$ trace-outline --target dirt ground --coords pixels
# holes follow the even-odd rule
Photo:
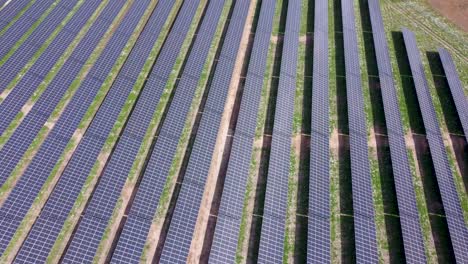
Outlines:
[[[468,0],[427,0],[428,2],[433,8],[466,32],[468,32]]]

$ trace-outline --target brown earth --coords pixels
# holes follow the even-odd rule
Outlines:
[[[468,32],[468,0],[428,0],[428,3],[437,11],[466,32]]]

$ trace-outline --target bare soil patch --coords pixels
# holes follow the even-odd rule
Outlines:
[[[468,32],[468,1],[464,0],[428,0],[428,2],[434,9],[466,32]]]

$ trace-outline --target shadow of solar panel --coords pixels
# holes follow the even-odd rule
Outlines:
[[[146,132],[165,86],[165,82],[162,82],[156,75],[151,75],[149,80],[138,101],[136,107],[131,116],[123,132],[125,136],[120,138],[108,164],[104,171],[99,184],[86,211],[87,215],[92,214],[94,219],[97,214],[102,221],[109,221],[127,176],[140,149],[144,134],[139,132]],[[169,45],[164,46],[152,71],[160,71],[166,74],[162,79],[168,79],[170,72],[167,68],[172,69],[177,56],[173,56],[171,52],[177,55],[186,37],[179,34],[175,34],[171,31],[166,42],[171,44],[171,49],[165,48]],[[97,248],[97,244],[90,244],[85,247],[80,246],[87,236],[101,237],[105,229],[98,226],[95,230],[83,229],[86,235],[74,235],[71,245],[72,250],[67,251],[65,259],[72,259],[82,254],[93,256]],[[184,4],[181,11],[186,16],[193,17],[197,9],[197,5],[189,4]],[[165,1],[158,4],[156,8],[162,12],[167,16],[171,9],[174,3],[170,1]],[[188,31],[191,21],[185,21],[181,20],[179,15],[175,23],[186,32]],[[161,14],[153,13],[152,18],[157,19]],[[150,29],[144,34],[153,34]],[[157,82],[150,81],[152,79],[157,80]],[[82,231],[78,230],[77,234]]]
[[[267,183],[265,196],[264,213],[260,238],[260,243],[258,261],[261,263],[277,263],[282,262],[288,191],[288,183],[290,164],[290,155],[291,141],[294,106],[294,96],[296,88],[296,79],[299,39],[299,31],[301,7],[300,1],[296,0],[288,2],[288,6],[284,39],[284,44],[282,52],[278,91],[274,121],[273,134],[268,170]]]
[[[367,132],[363,96],[361,88],[361,83],[359,59],[359,55],[355,25],[355,20],[353,3],[349,1],[341,1],[341,5],[343,25],[344,48],[345,58],[346,81],[350,142],[351,167],[352,181],[352,188],[355,230],[356,256],[357,263],[370,263],[379,261],[378,260],[375,225],[371,178],[369,164],[367,144]]]
[[[4,204],[0,210],[15,210],[19,207],[27,209],[20,215],[24,216],[34,200],[58,159],[89,106],[93,100],[102,83],[92,78],[87,78],[81,85],[55,126],[50,135],[41,147],[36,155],[7,200],[13,202]],[[48,89],[35,105],[33,111],[44,113],[40,115],[29,115],[12,136],[12,139],[27,132],[27,137],[20,137],[24,141],[33,139],[42,125],[53,110],[54,106],[50,106],[51,101],[60,100],[60,96],[53,94]],[[81,68],[80,63],[75,60],[68,60],[68,66],[64,68],[66,73],[78,67],[78,71]],[[61,76],[55,79],[51,85],[58,86],[64,82],[73,80],[66,77]],[[122,4],[103,11],[112,14],[117,15],[123,5]],[[120,45],[122,49],[127,40],[124,39],[118,40],[113,38],[113,45]],[[18,226],[19,222],[12,222],[6,227],[15,230]],[[13,198],[17,195],[24,196],[25,192],[27,195],[20,200]],[[65,208],[71,204],[65,203],[61,205]],[[43,97],[49,91],[51,97]],[[88,34],[96,33],[91,28]],[[144,8],[141,8],[140,13],[143,14]],[[136,26],[137,20],[132,23]],[[54,229],[50,229],[49,232],[54,232]],[[118,49],[113,52],[120,53]],[[79,159],[82,165],[86,165]],[[69,214],[64,211],[65,216]],[[98,154],[100,148],[96,150]],[[93,165],[94,161],[89,163]],[[105,50],[103,54],[107,54]],[[66,190],[71,192],[74,190]]]
[[[464,93],[462,84],[453,60],[449,52],[444,48],[438,48],[438,50],[443,67],[449,86],[458,114],[466,138],[468,138],[468,101]]]
[[[406,260],[413,263],[426,263],[424,245],[419,222],[419,218],[409,163],[406,155],[406,148],[400,114],[398,106],[398,101],[393,80],[393,76],[383,22],[378,1],[372,0],[368,2],[369,6],[373,34],[374,44],[378,66],[380,83],[385,113],[385,117],[387,124],[393,171],[402,231]]]
[[[171,223],[160,261],[162,263],[186,262],[187,257],[195,226],[207,176],[209,170],[218,132],[219,127],[235,62],[246,19],[248,7],[250,3],[247,1],[237,1],[235,5],[221,52],[221,56],[217,65],[200,124],[192,151],[187,169]],[[190,194],[194,196],[189,199],[185,198],[184,194]],[[185,216],[185,221],[181,216]]]
[[[421,59],[414,34],[404,27],[402,30],[408,58],[419,104],[423,119],[423,122],[426,129],[427,138],[438,184],[446,216],[454,253],[457,262],[464,263],[468,261],[468,257],[465,251],[466,245],[468,242],[468,229],[462,224],[464,220],[459,198],[456,189],[446,152],[432,100],[429,90]]]
[[[36,1],[30,8],[25,11],[20,19],[3,33],[0,39],[0,58],[3,58],[10,50],[31,27],[43,14],[48,8],[50,8],[54,1],[52,0],[48,0],[44,1]],[[58,20],[62,14],[62,19],[64,18],[63,14],[69,13],[55,7],[52,11],[40,25],[36,30],[45,30],[46,28],[44,25],[50,21],[51,26],[57,25]],[[33,53],[38,49],[32,50],[28,50],[26,46],[21,46],[24,47],[19,49],[23,52],[28,51]],[[72,3],[75,4],[79,1],[73,0]],[[23,54],[22,52],[17,54]]]

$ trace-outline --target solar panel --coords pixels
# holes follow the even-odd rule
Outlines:
[[[176,153],[178,143],[186,122],[186,117],[189,112],[199,79],[215,33],[218,24],[218,20],[223,10],[224,1],[210,2],[188,58],[174,96],[148,163],[126,222],[112,257],[112,263],[118,263],[139,262],[142,254],[153,218],[156,212],[160,196],[163,190],[172,165],[173,159]]]
[[[68,141],[74,132],[73,125],[77,126],[87,109],[86,102],[91,102],[102,84],[95,80],[87,78],[83,83],[82,88],[78,90],[64,112],[55,129],[51,133],[51,140],[41,147],[38,153],[10,194],[0,210],[4,215],[14,215],[19,219],[25,216],[33,202],[60,156]],[[21,147],[21,151],[27,148],[34,139],[44,123],[55,108],[54,102],[58,103],[61,98],[60,89],[65,90],[74,78],[75,74],[81,69],[82,64],[76,60],[67,60],[65,66],[59,71],[64,73],[57,76],[32,109],[32,111],[15,131],[10,139],[0,151],[3,160],[8,160],[8,153],[12,153]],[[10,221],[2,218],[0,230],[0,251],[3,252],[16,231],[21,221]],[[91,36],[96,40],[88,42],[84,45],[97,45],[102,35],[97,34],[100,29],[95,30],[93,25],[86,35]],[[103,11],[117,16],[124,1],[119,4],[109,5],[110,8]],[[79,45],[72,54],[86,56],[80,49],[83,45]],[[8,171],[2,171],[2,180],[6,179],[9,175]],[[114,40],[111,45],[122,45],[121,41]],[[55,148],[54,140],[61,148]],[[90,93],[93,87],[96,90],[94,94]],[[60,127],[65,129],[57,131]],[[105,66],[96,64],[100,67]]]
[[[377,262],[378,258],[375,227],[371,177],[369,163],[367,144],[367,138],[366,119],[364,111],[364,104],[361,84],[359,59],[353,2],[346,0],[341,1],[342,8],[343,30],[345,61],[349,127],[351,166],[353,205],[355,232],[356,258],[358,263]]]
[[[205,183],[207,178],[216,141],[223,111],[233,72],[235,61],[239,47],[248,11],[249,1],[237,1],[234,7],[220,55],[215,71],[208,95],[207,101],[205,105],[195,141],[192,149],[182,185],[171,221],[168,233],[161,256],[160,263],[166,263],[185,262],[187,258],[204,190]]]
[[[374,42],[379,73],[380,84],[389,139],[390,151],[399,211],[406,261],[414,263],[426,263],[425,249],[420,226],[419,225],[419,217],[413,185],[411,172],[408,160],[398,101],[393,79],[393,75],[384,28],[383,21],[380,10],[379,2],[375,0],[368,1]]]
[[[198,6],[192,2],[185,2],[182,6],[178,16],[173,27],[179,30],[174,32],[171,30],[157,59],[151,75],[142,92],[107,165],[101,176],[98,184],[75,234],[72,238],[70,246],[64,257],[64,262],[81,262],[83,258],[92,258],[96,251],[119,198],[123,187],[140,149],[143,139],[153,117],[171,71],[165,68],[173,69],[177,56],[183,44]],[[166,10],[166,18],[174,5],[173,1],[168,0],[157,3],[161,10]],[[165,20],[160,18],[162,14],[154,13],[151,19],[156,19],[164,24]],[[97,122],[95,126],[91,126],[87,131],[102,131]],[[92,227],[97,218],[102,225]],[[158,77],[154,72],[160,72],[166,74]],[[150,29],[146,34],[155,34]],[[90,237],[97,238],[90,241]]]
[[[0,66],[0,91],[3,91],[8,85],[26,65],[45,42],[50,35],[60,24],[64,18],[68,15],[69,12],[57,7],[51,11],[51,12],[45,19],[32,33],[18,49],[8,59],[4,64]],[[12,41],[12,45],[7,45],[3,42],[0,46],[0,57],[3,57],[17,41],[14,37],[11,39],[7,39]],[[47,62],[53,65],[56,61],[53,56]],[[44,76],[50,72],[45,69],[41,69]],[[60,54],[60,50],[53,50],[57,53]],[[97,6],[97,2],[89,5]],[[88,9],[88,13],[91,13],[92,9]],[[70,2],[76,2],[75,0]]]
[[[30,0],[19,0],[17,1],[11,1],[10,3],[0,10],[0,19],[4,22],[5,22],[0,29],[1,30],[3,30],[25,7],[29,4]]]
[[[296,87],[296,79],[299,39],[299,33],[301,13],[301,0],[288,1],[288,6],[280,71],[278,91],[276,102],[276,106],[268,171],[265,199],[263,220],[261,229],[258,261],[262,263],[282,262],[283,257],[284,239],[287,206],[288,188],[288,183],[290,167],[290,157],[294,102]]]
[[[429,90],[420,55],[418,50],[414,33],[403,27],[402,30],[408,58],[410,65],[414,84],[426,132],[426,136],[428,141],[433,164],[442,200],[454,253],[457,263],[464,263],[468,262],[468,257],[466,253],[466,246],[468,243],[468,230],[464,221],[463,213],[455,185],[441,133]]]
[[[445,48],[438,48],[438,50],[440,57],[453,99],[457,110],[460,121],[462,125],[465,136],[468,140],[468,101],[464,93],[464,89],[461,82],[454,63],[450,54]]]
[[[31,109],[31,113],[38,112],[44,113],[40,116],[34,115],[27,115],[20,125],[16,128],[13,134],[0,151],[0,163],[4,169],[0,171],[0,186],[4,183],[45,122],[53,111],[55,107],[84,64],[85,60],[76,58],[85,58],[90,55],[104,33],[109,24],[92,25],[87,33],[44,92]],[[57,37],[20,81],[16,87],[0,105],[0,114],[3,116],[0,120],[0,135],[6,130],[21,108],[42,82],[45,76],[45,72],[51,69],[54,65],[49,61],[60,58],[60,52],[65,52],[66,46],[61,47],[55,44],[69,43],[73,40],[74,36],[68,33],[60,33]],[[103,11],[103,13],[110,12],[116,16],[125,1],[120,1],[120,5],[108,5]],[[91,16],[97,6],[91,2],[88,6],[87,1],[82,7],[88,9],[87,13],[79,13],[87,16]],[[11,158],[11,153],[16,153],[15,159]],[[99,28],[105,26],[104,30]]]
[[[22,259],[26,260],[34,257],[36,261],[45,260],[68,215],[85,183],[86,179],[115,123],[122,108],[135,83],[140,71],[143,67],[155,43],[173,4],[166,2],[158,5],[137,40],[147,44],[143,46],[139,45],[134,46],[124,64],[94,119],[84,136],[46,204],[39,218],[31,231],[17,256],[17,260]],[[132,6],[125,19],[119,27],[134,28],[140,20],[150,1],[141,2]],[[65,117],[65,122],[59,122],[56,126],[59,131],[67,130],[71,126],[73,132],[78,124],[70,125]],[[132,74],[122,77],[121,73],[126,72],[128,67],[139,69]],[[40,245],[42,253],[38,254],[34,249]],[[114,42],[121,42],[125,44],[127,39],[125,38]],[[37,240],[42,237],[47,237],[49,241]],[[59,225],[59,229],[46,228]],[[75,111],[69,111],[69,113],[76,115]],[[77,104],[83,100],[76,100]],[[100,67],[98,62],[95,67]]]
[[[330,198],[329,162],[330,158],[329,149],[329,108],[328,79],[329,75],[328,56],[328,1],[324,0],[315,1],[314,46],[313,56],[314,60],[313,71],[312,96],[311,131],[310,156],[309,207],[307,251],[307,261],[310,263],[329,263],[331,258],[330,253]]]
[[[27,10],[25,12],[19,20],[5,31],[3,35],[0,38],[0,58],[3,58],[8,52],[32,26],[48,8],[51,8],[55,0],[47,0],[45,1],[37,1]],[[61,9],[55,9],[55,12],[64,13]],[[47,20],[52,17],[52,23],[55,16],[47,16]],[[70,2],[76,3],[78,0],[74,0]],[[38,16],[34,16],[35,13]]]

